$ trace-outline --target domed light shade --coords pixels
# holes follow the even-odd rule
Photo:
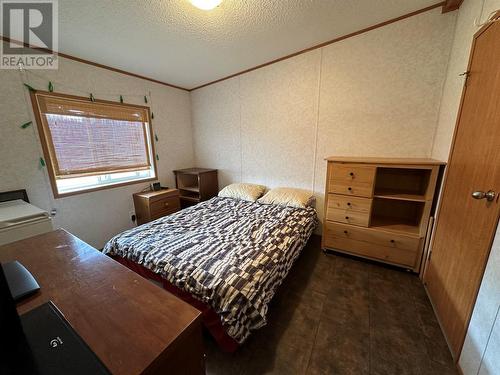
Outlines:
[[[218,6],[222,1],[223,0],[190,0],[191,4],[200,9],[205,10],[210,10]]]

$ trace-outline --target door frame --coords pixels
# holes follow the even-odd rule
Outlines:
[[[430,248],[430,253],[425,262],[424,273],[422,277],[423,284],[432,306],[439,324],[454,360],[455,363],[458,367],[458,362],[462,352],[463,347],[474,308],[476,304],[481,282],[475,292],[474,301],[471,310],[468,314],[466,328],[459,349],[455,356],[452,351],[446,335],[429,293],[426,286],[426,272],[428,269],[428,264],[432,256],[435,235],[440,222],[440,214],[442,202],[442,196],[444,195],[448,178],[448,170],[453,152],[455,147],[455,143],[460,123],[462,117],[463,105],[467,88],[467,76],[466,76],[462,92],[453,134],[452,141],[449,153],[442,185],[438,200],[438,206],[436,211],[435,224],[432,232]],[[466,73],[470,72],[471,65],[474,55],[476,43],[477,39],[495,22],[500,18],[500,9],[489,19],[489,22],[485,24],[474,34],[471,47]],[[490,242],[487,258],[489,257],[495,236],[495,232],[491,235]],[[481,281],[483,278],[487,263],[486,261],[481,272]],[[497,227],[500,222],[500,214],[497,218]]]

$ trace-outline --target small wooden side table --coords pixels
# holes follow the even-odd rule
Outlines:
[[[182,207],[190,206],[209,199],[217,195],[218,193],[218,180],[217,169],[199,168],[187,168],[189,169],[173,170],[176,178],[176,186],[179,190]]]
[[[157,191],[151,191],[138,193],[134,193],[133,196],[135,211],[138,225],[141,225],[159,218],[176,212],[181,210],[179,194],[179,190],[175,189],[164,189]]]

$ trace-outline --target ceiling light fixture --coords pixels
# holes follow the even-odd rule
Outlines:
[[[219,6],[222,1],[223,0],[190,0],[191,4],[196,7],[203,10],[209,10],[213,9],[218,6]]]

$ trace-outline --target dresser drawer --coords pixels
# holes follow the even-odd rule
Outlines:
[[[330,193],[344,194],[347,195],[367,197],[372,197],[376,167],[352,164],[329,163],[329,174],[328,189]]]
[[[358,212],[349,210],[339,209],[327,209],[327,220],[342,223],[361,226],[368,227],[370,219],[370,216],[368,212]]]
[[[373,185],[366,183],[356,183],[347,181],[347,182],[342,181],[330,180],[329,187],[329,193],[343,194],[346,195],[357,196],[371,198],[373,195]]]
[[[367,242],[378,245],[409,251],[418,251],[421,239],[417,237],[413,237],[396,234],[369,229],[358,228],[349,225],[337,224],[327,224],[329,235],[335,238],[344,239],[348,239]]]
[[[411,237],[389,234],[391,238],[381,238],[378,231],[336,223],[325,222],[323,244],[327,248],[338,250],[345,251],[351,254],[388,262],[414,268],[416,264],[418,251],[420,243],[420,239]],[[394,242],[389,241],[394,238]]]
[[[354,164],[329,163],[330,173],[330,179],[338,181],[358,183],[366,183],[372,185],[374,180],[376,168],[375,166],[370,166]]]
[[[152,219],[153,217],[157,218],[179,210],[180,210],[180,201],[178,195],[173,197],[165,197],[154,201],[150,203],[150,212]]]
[[[328,194],[328,202],[327,209],[341,209],[359,212],[363,212],[370,213],[372,204],[372,199],[355,197],[348,197],[344,195]]]
[[[410,268],[415,268],[417,257],[418,252],[399,249],[398,248],[383,246],[367,242],[344,238],[339,238],[327,235],[324,241],[324,246],[328,248],[335,249],[347,252],[351,254],[392,263],[409,267]]]
[[[180,210],[180,206],[179,191],[176,189],[162,189],[158,191],[151,191],[136,193],[133,196],[135,212],[136,213],[137,225],[141,225],[166,215],[168,215]]]

